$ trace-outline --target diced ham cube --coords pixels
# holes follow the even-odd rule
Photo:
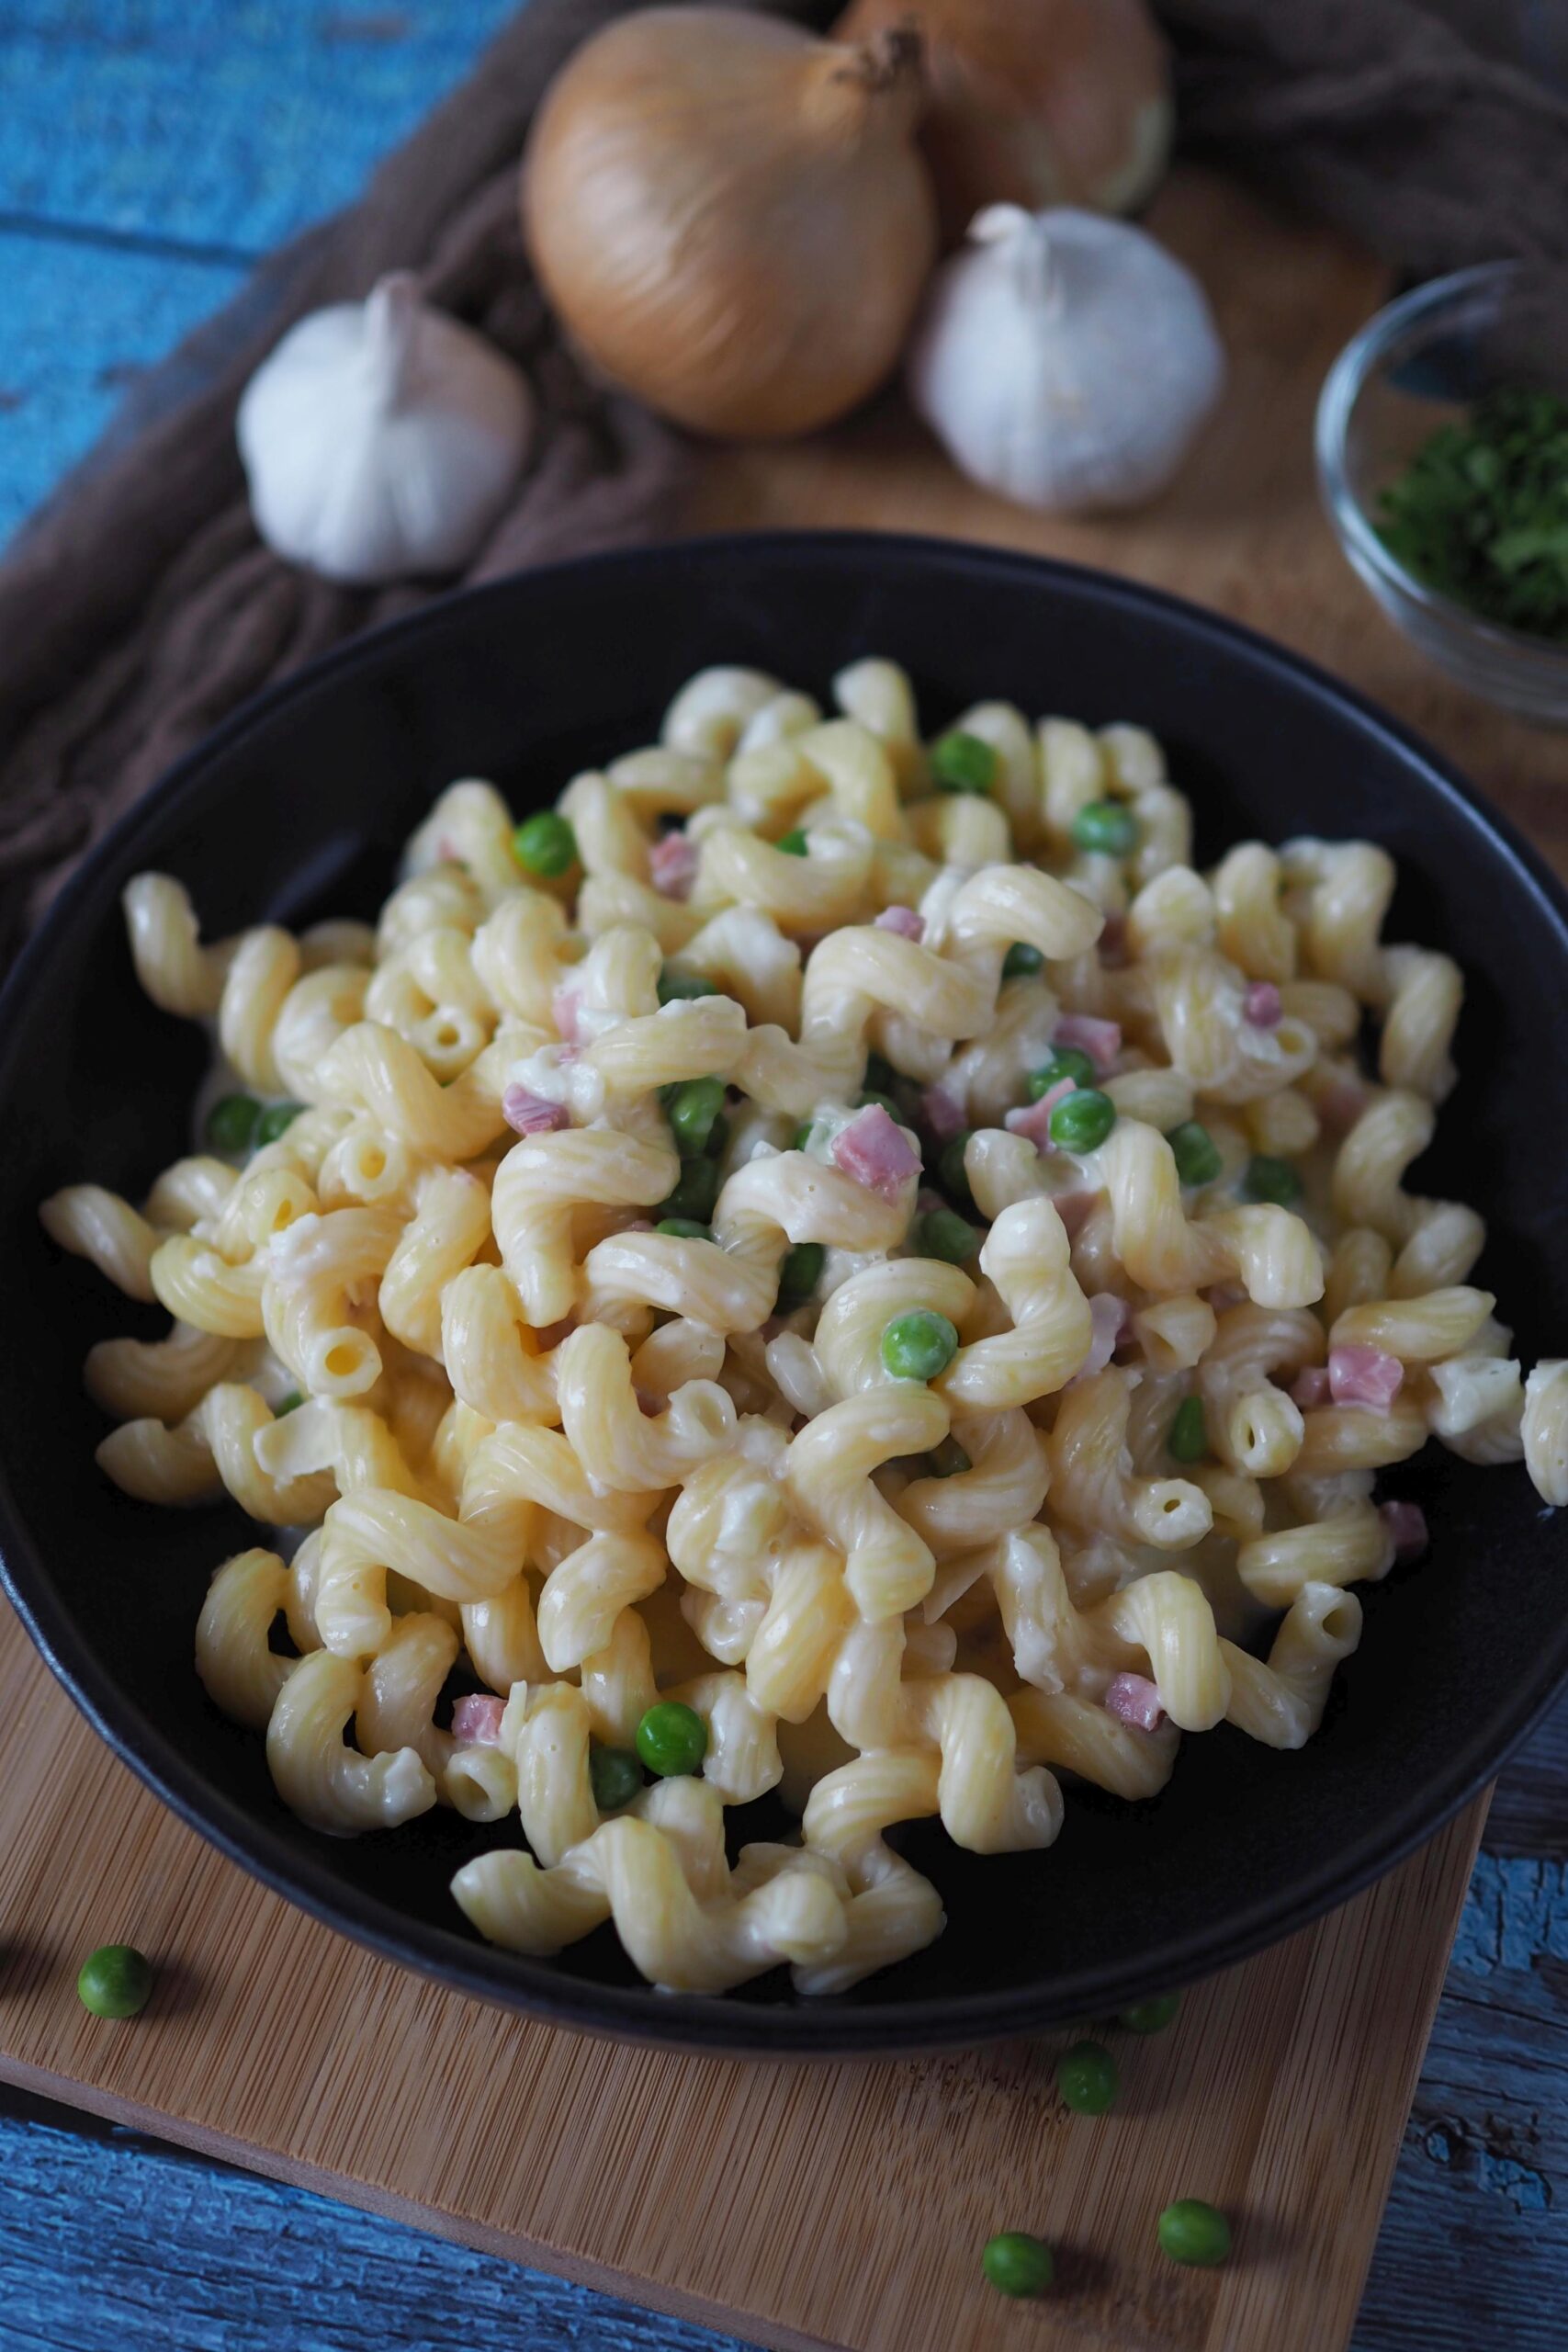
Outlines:
[[[1113,1071],[1122,1050],[1122,1030],[1117,1023],[1088,1015],[1065,1012],[1057,1022],[1051,1042],[1056,1047],[1076,1047],[1088,1055],[1094,1065],[1097,1074],[1102,1077]]]
[[[649,865],[653,886],[659,893],[671,899],[684,901],[689,896],[698,870],[699,855],[697,847],[682,830],[670,832],[654,843],[650,851]]]
[[[1278,986],[1270,981],[1257,981],[1248,986],[1244,996],[1244,1017],[1247,1023],[1263,1029],[1277,1026],[1282,1016],[1282,1002]]]
[[[946,1089],[938,1084],[925,1089],[921,1100],[921,1114],[925,1124],[937,1142],[946,1142],[963,1131],[966,1122],[963,1103]]]
[[[1339,1405],[1361,1406],[1386,1411],[1392,1405],[1403,1383],[1404,1370],[1398,1358],[1368,1345],[1348,1345],[1331,1349],[1327,1369],[1333,1401]]]
[[[1151,1734],[1164,1722],[1164,1712],[1157,1685],[1147,1678],[1134,1673],[1127,1672],[1116,1675],[1108,1686],[1104,1697],[1104,1704],[1108,1712],[1128,1725]]]
[[[1327,1407],[1333,1401],[1330,1375],[1326,1365],[1315,1365],[1303,1368],[1287,1392],[1294,1403],[1303,1411]]]
[[[1097,1374],[1109,1365],[1116,1349],[1132,1321],[1132,1311],[1126,1301],[1112,1294],[1097,1292],[1088,1299],[1091,1318],[1091,1336],[1089,1352],[1076,1377],[1083,1378]]]
[[[908,1182],[919,1174],[920,1160],[908,1136],[879,1103],[865,1107],[840,1131],[831,1147],[832,1160],[844,1172],[890,1204],[897,1202]]]
[[[452,1733],[458,1745],[499,1745],[505,1702],[499,1697],[488,1694],[468,1694],[458,1699],[453,1708]]]
[[[918,942],[923,937],[925,926],[923,918],[913,909],[905,905],[891,905],[874,918],[875,926],[888,931],[911,941]]]
[[[508,1125],[523,1136],[557,1132],[570,1125],[570,1117],[566,1106],[536,1093],[517,1083],[512,1083],[505,1088],[502,1101],[502,1114]]]
[[[1053,1193],[1049,1196],[1061,1219],[1069,1240],[1075,1239],[1100,1195],[1093,1189],[1076,1187]]]
[[[581,1043],[578,1023],[580,991],[566,988],[559,988],[552,994],[551,1012],[558,1035],[564,1043],[574,1046]]]
[[[1035,1144],[1038,1150],[1044,1152],[1053,1148],[1049,1129],[1050,1116],[1056,1104],[1076,1090],[1076,1081],[1069,1076],[1058,1080],[1035,1102],[1010,1110],[1005,1114],[1005,1125],[1010,1132],[1021,1135]]]
[[[1371,1099],[1369,1090],[1355,1079],[1337,1076],[1314,1096],[1314,1106],[1322,1126],[1332,1134],[1344,1134],[1356,1125]]]
[[[1396,1560],[1402,1563],[1413,1561],[1424,1555],[1429,1545],[1429,1532],[1424,1510],[1418,1504],[1405,1500],[1390,1500],[1379,1505],[1379,1515],[1393,1544]]]

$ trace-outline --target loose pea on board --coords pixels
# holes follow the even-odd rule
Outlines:
[[[1180,1996],[1175,1993],[1166,1993],[1132,2003],[1119,2013],[1118,2022],[1124,2030],[1142,2035],[1153,2034],[1166,2030],[1176,2019],[1180,2005]]]
[[[98,1948],[85,1961],[77,1979],[77,1993],[84,2006],[94,2015],[107,2019],[125,2019],[141,2012],[151,1997],[154,1982],[152,1967],[142,1953],[128,1944],[114,1944]]]
[[[1042,2241],[1023,2232],[1009,2231],[994,2235],[987,2244],[982,2257],[983,2273],[989,2283],[1001,2293],[1019,2299],[1034,2297],[1043,2292],[1053,2281],[1055,2266],[1051,2249]]]
[[[1181,2199],[1168,2205],[1159,2216],[1156,2234],[1162,2251],[1173,2261],[1188,2267],[1214,2267],[1225,2261],[1231,2248],[1231,2230],[1224,2214],[1206,2201],[1196,2199]]]
[[[1076,2041],[1064,2054],[1056,2069],[1057,2088],[1065,2104],[1075,2112],[1091,2115],[1104,2114],[1112,2106],[1120,2087],[1119,2072],[1111,2052],[1090,2039]]]

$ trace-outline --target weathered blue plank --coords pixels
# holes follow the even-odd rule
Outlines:
[[[463,74],[482,43],[514,12],[514,0],[0,0],[0,211],[260,253],[351,198],[379,157],[399,141]]]
[[[225,298],[243,274],[243,265],[197,262],[107,249],[100,245],[0,230],[0,544],[68,466],[88,448],[107,425],[134,372],[154,361]]]
[[[447,2352],[467,2342],[491,2352],[745,2352],[737,2343],[307,2193],[204,2162],[106,2126],[84,2126],[67,2111],[0,2093],[0,2343],[13,2352]]]

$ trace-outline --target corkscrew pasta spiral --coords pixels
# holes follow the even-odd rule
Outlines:
[[[1422,1514],[1375,1484],[1433,1439],[1474,1465],[1520,1462],[1549,1506],[1568,1504],[1568,1364],[1525,1364],[1474,1272],[1486,1235],[1473,1209],[1408,1189],[1453,1084],[1463,977],[1446,955],[1385,936],[1398,875],[1377,843],[1244,842],[1197,865],[1192,812],[1152,735],[981,701],[928,738],[906,673],[868,656],[815,695],[750,667],[710,667],[675,694],[656,741],[576,776],[524,828],[491,782],[464,777],[432,802],[378,917],[207,938],[183,880],[142,874],[123,899],[131,965],[156,1008],[205,1024],[214,1049],[198,1142],[140,1190],[67,1181],[39,1210],[55,1248],[169,1324],[101,1339],[84,1377],[109,1428],[96,1458],[131,1510],[231,1501],[267,1534],[216,1567],[195,1628],[196,1667],[210,1703],[262,1738],[279,1798],[323,1834],[382,1833],[441,1806],[494,1833],[451,1881],[460,1915],[501,1948],[549,1956],[608,1923],[653,1984],[714,1994],[780,1967],[803,1996],[839,1994],[942,1931],[942,1896],[887,1833],[929,1819],[968,1852],[1049,1854],[1077,1781],[1148,1804],[1177,1769],[1179,1740],[1224,1724],[1280,1750],[1310,1739],[1378,1585],[1420,1554]],[[727,1810],[768,1803],[778,1832],[735,1847]]]

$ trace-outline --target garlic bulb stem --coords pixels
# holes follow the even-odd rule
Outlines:
[[[420,309],[417,283],[411,272],[397,272],[381,279],[367,299],[365,310],[366,364],[378,406],[388,411],[398,403],[413,351]]]
[[[1048,214],[1032,215],[1014,204],[999,203],[984,209],[970,225],[969,236],[974,243],[1000,247],[1021,301],[1040,306],[1042,315],[1049,316],[1060,303],[1061,283],[1055,263]]]

